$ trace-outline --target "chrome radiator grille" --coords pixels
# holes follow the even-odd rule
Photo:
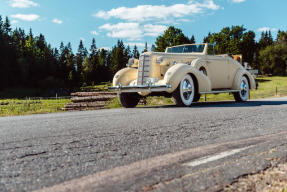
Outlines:
[[[150,74],[150,69],[151,61],[150,56],[145,55],[141,55],[139,59],[138,72],[137,85],[146,85]]]

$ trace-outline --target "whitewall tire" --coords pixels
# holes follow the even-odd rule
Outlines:
[[[195,86],[193,78],[188,74],[186,74],[181,81],[178,87],[173,94],[174,99],[177,106],[183,106],[190,107],[194,99],[195,95]]]
[[[248,100],[250,91],[250,87],[248,79],[244,76],[241,78],[240,87],[240,92],[234,93],[234,97],[237,102],[246,102]]]

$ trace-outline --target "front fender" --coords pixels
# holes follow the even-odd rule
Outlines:
[[[138,78],[137,77],[138,72],[136,68],[125,68],[121,70],[116,73],[113,79],[113,86],[118,86],[120,82],[123,86],[125,86],[129,85],[130,82]]]
[[[250,86],[250,89],[256,89],[256,83],[254,78],[249,72],[244,69],[240,68],[236,73],[236,74],[233,81],[232,89],[235,90],[240,90],[241,88],[241,79],[244,75],[248,77]]]
[[[204,92],[211,91],[211,83],[209,79],[206,75],[203,74],[195,68],[190,65],[184,64],[177,64],[169,68],[164,77],[164,80],[165,84],[169,84],[171,85],[171,89],[167,92],[172,93],[176,89],[183,78],[186,74],[193,74],[197,80],[198,84],[198,91],[200,92]]]

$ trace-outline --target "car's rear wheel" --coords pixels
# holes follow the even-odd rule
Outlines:
[[[121,105],[126,108],[132,108],[136,107],[140,100],[140,95],[137,93],[122,93],[118,94],[118,97]]]
[[[238,102],[246,102],[248,100],[249,96],[250,88],[248,80],[244,75],[241,79],[241,83],[240,88],[241,86],[241,91],[239,92],[233,93],[234,95],[235,100]]]
[[[177,106],[187,106],[185,107],[191,106],[192,102],[194,101],[195,93],[195,87],[193,78],[188,74],[186,75],[185,75],[177,88],[174,92],[173,95],[173,97]]]

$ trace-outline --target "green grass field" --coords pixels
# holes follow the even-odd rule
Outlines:
[[[28,114],[32,114],[51,113],[60,112],[64,111],[62,109],[66,104],[70,102],[70,99],[37,99],[33,100],[25,99],[0,99],[0,117],[3,116],[24,115]]]

